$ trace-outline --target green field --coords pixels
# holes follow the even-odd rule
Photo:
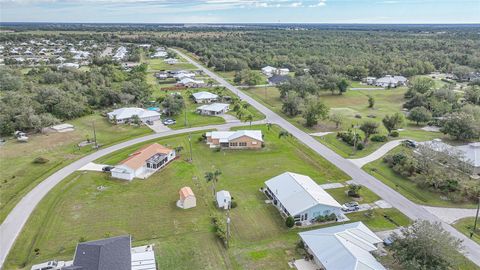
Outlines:
[[[239,85],[235,83],[234,84],[234,79],[236,71],[215,71],[211,69],[213,71],[220,76],[226,80],[231,84],[234,85]],[[268,82],[267,77],[260,71],[262,70],[251,70],[254,72],[258,74],[259,74],[262,79],[262,80],[259,84],[259,85],[268,84]]]
[[[75,126],[75,131],[63,133],[53,133],[29,135],[29,143],[20,143],[12,139],[7,141],[5,145],[1,146],[0,167],[1,172],[0,181],[0,221],[3,221],[10,211],[23,196],[35,186],[56,171],[83,156],[94,151],[91,146],[86,146],[80,149],[75,146],[80,142],[86,140],[87,136],[93,140],[93,134],[92,123],[95,123],[97,138],[98,143],[105,147],[119,142],[148,134],[152,132],[148,127],[135,127],[124,125],[112,125],[104,118],[97,114],[76,119],[68,122]],[[34,164],[33,160],[38,157],[43,157],[49,160],[46,164]]]
[[[185,69],[195,69],[197,68],[193,65],[187,62],[183,59],[180,59],[178,63],[176,64],[167,64],[162,58],[158,58],[152,59],[150,58],[145,61],[147,62],[149,66],[148,70],[149,72],[154,71],[170,70]]]
[[[475,219],[474,217],[468,217],[470,218],[465,218],[458,220],[453,224],[452,225],[459,231],[468,237],[470,237],[470,233],[472,232]],[[477,225],[476,230],[471,239],[479,244],[480,244],[480,217],[477,221]]]
[[[15,268],[50,259],[70,259],[80,238],[90,240],[122,234],[132,234],[135,245],[154,243],[159,269],[288,269],[287,261],[298,254],[295,248],[298,229],[288,230],[278,212],[273,206],[264,203],[265,197],[259,190],[265,180],[288,170],[308,175],[320,184],[328,181],[343,182],[349,178],[332,165],[292,138],[278,138],[279,127],[255,126],[262,129],[265,135],[266,147],[260,150],[246,151],[217,151],[209,149],[203,142],[199,142],[200,133],[192,134],[193,163],[184,161],[189,155],[187,135],[156,140],[164,145],[185,147],[180,158],[146,180],[135,180],[129,183],[110,179],[106,174],[90,172],[75,173],[59,184],[41,203],[34,212],[7,259],[7,269]],[[222,172],[217,188],[229,190],[239,206],[231,211],[232,223],[231,246],[227,251],[214,235],[210,221],[210,214],[219,210],[214,207],[211,187],[203,178],[204,172],[219,168]],[[174,204],[178,198],[178,190],[184,186],[191,186],[197,197],[197,207],[189,210],[178,209]],[[96,161],[104,163],[116,163],[141,146],[137,144]],[[365,222],[371,223],[374,230],[393,229],[395,225],[387,221],[380,214]],[[408,222],[397,210],[391,209],[389,214],[401,223]],[[365,220],[362,216],[354,216],[353,220]],[[34,255],[35,248],[39,248],[39,256]],[[107,187],[102,191],[96,190],[98,186]]]
[[[413,202],[424,205],[444,207],[474,208],[475,205],[471,203],[458,203],[443,199],[441,194],[436,192],[430,191],[426,189],[418,187],[414,182],[399,174],[398,174],[386,165],[381,158],[368,164],[363,167],[364,170],[376,178],[389,186]],[[393,153],[401,150],[402,146],[398,146],[389,153]]]

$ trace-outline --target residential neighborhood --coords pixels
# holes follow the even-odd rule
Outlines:
[[[221,1],[148,3],[143,1],[66,3],[61,1],[6,3],[0,25],[0,201],[0,269],[63,270],[115,270],[197,269],[398,270],[480,270],[480,128],[479,27],[472,18],[472,2],[404,3],[315,2],[286,0],[254,3]],[[393,9],[398,20],[377,16]],[[348,12],[353,10],[367,19],[352,18]],[[470,15],[459,20],[457,8]],[[407,17],[401,10],[416,10]]]

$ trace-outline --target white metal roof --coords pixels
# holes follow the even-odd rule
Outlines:
[[[217,203],[219,207],[223,207],[228,206],[228,204],[231,200],[231,196],[229,192],[225,190],[222,190],[216,193],[216,197]]]
[[[370,230],[361,222],[355,222],[326,228],[303,232],[299,233],[300,236],[315,256],[327,270],[358,270],[362,269],[381,270],[385,269],[369,252],[376,250],[375,244],[383,241]]]
[[[216,131],[208,132],[205,136],[210,136],[214,139],[218,139],[222,142],[223,141],[227,142],[231,140],[245,136],[250,137],[256,140],[264,142],[263,141],[262,134],[261,130],[240,130],[236,131]]]
[[[156,270],[156,263],[153,248],[150,244],[146,246],[142,246],[131,248],[132,270]]]
[[[203,105],[197,108],[198,109],[202,110],[207,111],[219,112],[224,110],[229,107],[229,104],[219,103],[212,103],[214,104],[204,105]]]
[[[200,91],[202,92],[193,93],[193,97],[197,100],[208,99],[214,99],[218,98],[218,95],[205,91]]]
[[[113,118],[115,115],[117,120],[129,119],[130,118],[134,115],[138,115],[140,117],[138,118],[143,118],[155,116],[159,116],[160,115],[158,112],[135,107],[126,107],[118,109],[117,109],[106,114],[110,117],[108,118]]]
[[[292,216],[296,215],[310,208],[320,204],[340,208],[341,206],[333,197],[324,190],[314,181],[309,176],[288,172],[282,174],[272,178],[264,183],[265,184]]]

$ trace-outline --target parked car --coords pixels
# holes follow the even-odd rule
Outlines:
[[[176,123],[176,121],[172,119],[165,119],[163,122],[164,125],[171,125]]]
[[[353,201],[352,202],[344,203],[346,204],[342,205],[342,211],[347,212],[351,212],[359,210],[359,204],[357,202]]]
[[[385,246],[390,246],[392,245],[394,241],[393,238],[389,237],[388,237],[384,239],[383,242]]]
[[[102,169],[103,172],[109,172],[115,167],[113,166],[104,166]]]
[[[418,143],[416,141],[408,139],[409,140],[405,140],[404,143],[407,146],[412,148],[416,148],[418,147]]]

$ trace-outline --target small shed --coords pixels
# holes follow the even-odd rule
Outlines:
[[[216,198],[217,204],[219,208],[228,209],[230,208],[232,199],[230,194],[229,191],[222,190],[216,193]]]
[[[193,192],[190,187],[184,187],[180,189],[179,194],[180,197],[178,201],[177,202],[177,207],[185,209],[196,207],[196,198]]]

